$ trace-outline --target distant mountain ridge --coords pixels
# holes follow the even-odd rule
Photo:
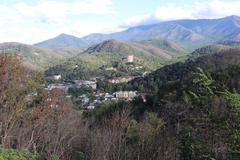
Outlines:
[[[176,55],[177,54],[187,53],[189,51],[180,44],[176,43],[174,43],[174,42],[162,39],[148,39],[150,40],[139,41],[135,43],[137,43],[145,45],[145,46],[158,48],[165,51],[166,53],[167,51],[170,55],[172,54]]]
[[[85,42],[80,39],[80,38],[70,35],[64,34],[60,34],[60,35],[56,37],[39,43],[35,44],[35,46],[44,47],[53,48],[61,46],[65,47],[68,46],[75,47],[81,49],[85,47],[86,46]]]
[[[30,45],[19,43],[14,42],[10,42],[8,43],[0,43],[0,54],[3,53],[14,53],[18,54],[22,56],[24,61],[24,64],[33,69],[43,69],[49,66],[53,65],[57,62],[66,58],[72,57],[73,56],[79,53],[80,50],[76,50],[78,49],[67,47],[69,48],[54,48],[56,49],[44,48]]]
[[[164,39],[177,42],[192,43],[197,43],[205,45],[211,42],[226,40],[240,40],[240,16],[228,16],[228,17],[217,19],[209,19],[187,20],[181,20],[167,21],[156,24],[143,26],[138,26],[130,28],[124,31],[110,34],[93,34],[80,38],[70,35],[62,34],[55,38],[36,44],[37,46],[46,47],[52,47],[60,45],[68,45],[78,47],[85,49],[93,45],[109,39],[114,39],[126,41],[140,41],[152,39]]]
[[[98,40],[102,36],[103,39],[113,38],[116,39],[120,39],[129,41],[133,40],[137,41],[141,40],[154,39],[160,39],[158,38],[176,41],[186,41],[191,42],[203,40],[210,40],[214,41],[228,39],[236,40],[240,40],[240,17],[236,16],[230,16],[225,18],[215,19],[210,19],[188,20],[179,20],[162,22],[157,24],[151,25],[133,27],[125,31],[115,33],[106,35],[102,34],[103,35],[96,35]],[[90,37],[88,36],[81,38],[83,39],[87,39]],[[92,38],[93,40],[93,35],[90,35]]]
[[[157,47],[153,45],[149,44],[149,45],[143,43],[145,42],[139,43],[133,43],[127,42],[111,39],[112,40],[107,40],[100,43],[92,46],[88,48],[85,52],[94,54],[95,53],[105,52],[117,54],[128,55],[139,55],[139,54],[151,56],[157,56],[161,57],[165,59],[172,59],[172,56],[175,55],[179,54],[179,53],[176,48],[171,48],[171,43],[169,42],[165,42],[169,44],[169,48],[165,47],[166,48]],[[178,46],[173,46],[176,47]]]

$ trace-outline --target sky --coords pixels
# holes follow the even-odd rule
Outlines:
[[[62,33],[74,35],[80,37],[93,33],[109,33],[121,31],[134,26],[158,23],[162,21],[166,21],[180,19],[210,19],[219,18],[232,15],[240,15],[240,0],[0,0],[0,42],[18,42],[32,44],[54,37]]]

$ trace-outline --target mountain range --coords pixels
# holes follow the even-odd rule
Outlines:
[[[4,43],[0,44],[0,52],[13,52],[22,55],[27,65],[34,68],[47,68],[65,59],[77,56],[79,58],[91,64],[96,63],[99,59],[99,64],[107,64],[120,59],[129,55],[134,55],[136,59],[144,60],[145,64],[144,65],[149,67],[152,69],[159,67],[171,61],[177,61],[176,59],[193,51],[193,55],[199,55],[207,53],[214,52],[227,48],[235,46],[239,46],[240,36],[240,17],[236,16],[230,16],[225,18],[215,19],[181,20],[167,21],[156,24],[143,26],[138,26],[130,28],[124,31],[110,34],[93,34],[80,38],[72,35],[62,34],[54,38],[32,45],[17,43]]]
[[[93,34],[80,38],[65,34],[62,34],[55,38],[38,43],[37,46],[46,47],[52,47],[62,45],[69,45],[79,47],[82,49],[85,49],[93,45],[109,39],[114,39],[128,41],[140,41],[152,39],[163,39],[170,40],[176,42],[185,43],[189,44],[190,43],[194,44],[198,47],[209,43],[218,41],[223,40],[240,40],[240,16],[228,16],[228,17],[217,19],[207,19],[187,20],[183,20],[165,21],[157,24],[142,26],[138,26],[130,28],[124,31],[110,34]]]
[[[86,44],[87,46],[86,42],[85,42],[80,38],[70,35],[65,34],[63,33],[56,37],[42,42],[40,42],[36,44],[35,45],[35,46],[44,47],[53,48],[61,46],[68,46],[80,48],[85,48]]]

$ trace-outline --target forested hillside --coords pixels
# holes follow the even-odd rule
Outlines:
[[[140,97],[127,106],[132,110],[131,114],[137,122],[133,123],[136,128],[136,135],[138,135],[137,128],[142,126],[139,121],[146,112],[153,112],[159,116],[163,122],[164,126],[158,134],[162,133],[162,136],[154,140],[159,145],[154,147],[160,149],[158,153],[164,155],[157,155],[156,157],[148,155],[150,159],[182,159],[186,160],[197,159],[239,159],[239,140],[238,136],[239,132],[238,126],[239,122],[240,92],[239,78],[240,74],[240,51],[232,49],[226,51],[200,57],[194,60],[189,60],[184,63],[179,63],[164,67],[150,74],[142,79],[134,80],[124,87],[128,89],[132,87],[139,90],[143,93],[148,93],[145,100]],[[95,109],[87,114],[87,116],[98,118],[105,117],[116,110],[122,110],[126,104],[119,104],[111,107]],[[156,144],[151,142],[151,145]],[[163,145],[167,143],[167,146]],[[149,131],[148,133],[153,133]]]
[[[18,54],[22,57],[24,61],[24,65],[25,65],[30,69],[45,69],[50,66],[56,64],[66,58],[69,58],[81,52],[82,51],[73,47],[63,47],[59,46],[58,48],[51,48],[53,49],[48,48],[44,48],[18,43],[10,42],[12,43],[1,43],[0,46],[0,54],[8,53],[9,54]]]
[[[76,79],[88,79],[94,77],[103,77],[107,76],[109,77],[129,75],[139,75],[146,71],[150,71],[158,68],[167,64],[175,62],[173,61],[178,61],[179,57],[186,55],[187,50],[183,49],[178,49],[182,47],[167,41],[163,42],[159,41],[150,42],[134,43],[130,43],[121,41],[113,40],[108,40],[101,43],[92,46],[79,55],[69,59],[65,62],[59,64],[50,68],[46,72],[47,76],[60,74],[63,75],[64,79],[70,80],[75,78]],[[133,56],[133,65],[128,65],[126,60],[128,56]],[[118,71],[106,71],[106,69],[113,67]],[[137,70],[134,70],[135,67],[141,68]]]
[[[145,88],[147,92],[158,91],[162,87],[166,86],[168,83],[172,85],[176,84],[176,87],[180,87],[178,83],[188,82],[188,78],[190,77],[192,73],[196,71],[198,67],[199,67],[209,72],[213,72],[221,71],[231,66],[238,65],[240,60],[239,57],[239,50],[237,49],[229,49],[223,51],[213,53],[206,54],[197,58],[191,58],[187,60],[185,61],[187,62],[181,62],[170,65],[164,66],[164,67],[153,72],[144,78],[141,78],[131,82],[132,83],[131,87],[134,87],[134,83],[135,84],[135,88],[133,89],[141,88]],[[144,87],[139,87],[139,86],[143,86]]]
[[[4,148],[12,148],[16,150],[0,149],[0,158],[15,156],[26,160],[30,157],[37,160],[42,158],[51,159],[97,160],[112,159],[169,160],[182,159],[187,160],[196,159],[209,160],[216,159],[221,160],[236,159],[240,158],[239,141],[239,122],[240,86],[239,82],[240,68],[240,51],[235,49],[203,56],[167,66],[155,71],[143,78],[134,80],[124,87],[129,88],[134,87],[144,94],[129,102],[125,101],[107,101],[94,109],[81,112],[73,106],[70,100],[66,98],[62,92],[57,89],[47,92],[44,88],[44,79],[41,72],[29,75],[21,64],[21,59],[16,55],[1,54],[1,77],[0,93],[1,115],[0,141]]]

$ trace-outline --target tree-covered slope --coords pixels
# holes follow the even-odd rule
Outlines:
[[[165,41],[163,45],[157,45],[138,43],[134,42],[134,43],[127,42],[115,40],[108,40],[101,43],[94,45],[90,47],[86,50],[73,58],[68,59],[63,63],[54,67],[52,67],[46,71],[46,75],[61,74],[65,77],[74,77],[78,79],[82,78],[86,79],[87,78],[106,75],[107,72],[111,73],[112,76],[134,74],[138,72],[150,71],[158,68],[175,60],[180,56],[184,54],[185,50],[176,50],[181,47],[167,41]],[[134,65],[128,65],[126,60],[129,55],[134,55]],[[116,66],[118,71],[114,74],[115,71],[106,71],[106,69]],[[135,70],[134,66],[139,68],[139,70]]]
[[[55,48],[61,46],[65,46],[63,47],[69,46],[74,47],[79,49],[83,49],[86,48],[86,42],[82,41],[80,38],[70,35],[64,34],[62,34],[54,38],[40,42],[34,45],[37,46],[42,47]]]
[[[230,49],[232,47],[225,45],[218,44],[214,45],[210,45],[199,48],[193,51],[190,55],[190,56],[194,56],[195,57],[209,54],[213,54],[221,51]]]
[[[24,63],[31,68],[36,69],[42,69],[52,65],[59,61],[73,56],[79,53],[81,51],[75,48],[65,47],[63,48],[61,47],[53,49],[45,48],[38,47],[24,44],[18,43],[3,43],[1,44],[0,45],[0,53],[14,53],[18,54],[22,56],[24,60]]]
[[[140,41],[136,42],[147,46],[152,46],[160,49],[170,54],[179,54],[188,53],[188,50],[181,45],[177,43],[163,39],[152,39],[148,40]]]
[[[218,53],[218,52],[228,50],[232,48],[232,49],[236,48],[234,49],[240,49],[240,42],[238,41],[228,40],[224,40],[226,41],[220,41],[214,44],[202,47],[195,50],[189,55],[195,57],[196,57],[204,55]]]
[[[164,59],[168,60],[174,58],[172,57],[173,55],[177,56],[177,54],[183,54],[184,52],[184,50],[182,50],[176,51],[177,45],[176,48],[172,47],[172,49],[170,45],[169,44],[169,48],[163,45],[161,46],[156,46],[148,44],[135,43],[131,43],[122,41],[114,40],[108,40],[106,41],[105,41],[96,45],[92,46],[85,51],[85,52],[90,53],[98,53],[105,52],[117,54],[125,56],[127,55],[144,56],[158,56]],[[166,43],[170,44],[170,42],[165,41],[167,42]],[[179,52],[183,51],[182,52],[182,53]]]
[[[239,65],[240,63],[240,53],[239,49],[229,49],[227,50],[222,51],[218,52],[215,52],[215,54],[206,54],[206,55],[195,58],[191,58],[189,59],[185,62],[181,62],[166,66],[163,67],[151,73],[144,78],[141,78],[131,82],[130,86],[137,90],[141,86],[140,88],[142,88],[144,92],[161,91],[162,89],[163,88],[167,86],[167,84],[173,85],[172,87],[176,89],[180,87],[183,86],[178,83],[188,82],[188,78],[190,77],[193,72],[196,72],[198,67],[199,67],[210,72],[215,72],[223,70],[232,66]],[[187,85],[188,84],[183,84],[183,85]]]
[[[194,59],[190,59],[183,63],[178,63],[166,66],[148,75],[144,78],[134,80],[124,87],[127,90],[137,90],[141,93],[139,97],[129,104],[124,104],[106,105],[88,112],[86,115],[98,120],[96,123],[100,123],[101,118],[106,117],[117,112],[124,113],[125,105],[131,112],[131,126],[133,130],[130,134],[135,136],[130,139],[130,146],[132,141],[141,144],[141,138],[148,133],[155,133],[161,137],[154,136],[149,137],[147,141],[150,144],[157,144],[158,147],[154,146],[151,150],[154,155],[149,155],[150,159],[173,160],[177,159],[188,160],[196,159],[197,160],[231,160],[240,158],[240,151],[239,144],[240,140],[239,135],[240,131],[239,127],[240,121],[240,85],[239,81],[240,77],[240,50],[234,49],[230,49],[217,53],[204,55]],[[152,123],[148,124],[149,130],[142,135],[138,135],[141,131],[141,121],[148,112],[154,112],[162,121],[164,125],[160,132],[152,129],[150,124],[155,124],[155,128],[158,129],[156,121],[151,121]],[[152,150],[162,148],[157,152]],[[162,153],[163,155],[155,157],[154,156]],[[132,152],[133,155],[137,152]]]

